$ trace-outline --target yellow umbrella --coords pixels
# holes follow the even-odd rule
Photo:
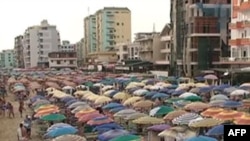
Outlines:
[[[205,117],[211,117],[219,113],[224,111],[224,109],[220,108],[212,107],[214,108],[210,108],[202,112],[201,115]]]
[[[133,104],[138,101],[144,98],[136,96],[135,96],[133,97],[131,97],[125,101],[124,101],[123,105],[127,106]]]
[[[58,89],[51,87],[50,87],[45,90],[49,92],[50,92]]]
[[[58,106],[50,104],[51,105],[42,105],[38,107],[38,108],[34,110],[36,112],[42,109],[46,109],[51,108],[58,107]]]
[[[185,139],[190,138],[196,136],[196,133],[193,131],[192,131],[186,127],[182,127],[176,126],[178,127],[173,127],[169,129],[165,130],[158,134],[158,136],[163,137],[169,137],[177,139],[177,138],[180,139]]]
[[[205,109],[209,108],[210,106],[211,105],[201,102],[193,102],[189,104],[188,104],[184,107],[186,110],[197,111],[195,112],[203,111]]]
[[[91,101],[94,101],[99,98],[99,96],[94,94],[90,94],[85,97],[84,98]]]
[[[107,103],[112,101],[112,99],[108,97],[104,96],[100,96],[95,100],[95,104],[102,104]]]
[[[188,125],[191,127],[199,128],[202,127],[212,127],[220,124],[224,122],[225,121],[217,120],[219,119],[208,118],[204,118],[206,119],[195,120],[197,121],[193,121]]]
[[[153,117],[147,116],[143,116],[145,117],[141,117],[132,121],[133,123],[138,124],[152,125],[157,124],[161,124],[165,123],[163,119]]]
[[[238,125],[250,125],[250,114],[245,114],[235,120],[234,123]]]
[[[129,94],[122,92],[120,92],[116,94],[113,96],[114,99],[119,100],[125,100],[129,98],[131,96]]]
[[[140,101],[139,101],[133,104],[133,107],[136,108],[152,108],[154,104],[155,103],[149,100],[142,100]]]
[[[170,121],[174,119],[175,118],[187,113],[186,111],[182,110],[176,110],[178,111],[173,111],[168,113],[163,119],[167,121]]]

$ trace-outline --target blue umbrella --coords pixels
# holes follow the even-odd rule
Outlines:
[[[205,81],[204,77],[200,76],[196,77],[195,76],[195,80],[200,81],[198,82]]]
[[[106,105],[103,107],[101,108],[106,109],[110,109],[118,107],[122,107],[123,105],[119,103],[111,102],[113,103],[110,103]]]
[[[222,91],[226,88],[228,88],[232,86],[227,84],[221,84],[223,85],[215,86],[213,89],[213,91]]]
[[[72,127],[65,127],[61,128],[57,128],[53,130],[51,130],[47,133],[44,135],[47,137],[53,137],[51,138],[57,137],[62,135],[71,134],[75,134],[78,130],[76,128]]]
[[[156,91],[150,91],[152,92],[148,92],[145,94],[145,98],[150,98],[157,93],[159,92]]]
[[[97,132],[101,133],[114,129],[123,129],[122,126],[119,125],[115,123],[107,123],[109,124],[104,124],[97,126],[93,129],[93,131],[97,131]]]
[[[172,91],[172,95],[173,95],[177,96],[182,94],[186,92],[183,90],[178,90],[173,92]]]
[[[211,86],[209,87],[204,87],[200,88],[199,93],[207,93],[212,91],[213,89],[213,87]]]
[[[170,96],[164,93],[157,93],[153,95],[152,98],[152,99],[163,98],[169,97]]]
[[[71,96],[69,96],[61,98],[62,103],[63,102],[67,102],[72,100],[75,99],[75,98]]]
[[[230,101],[225,101],[223,105],[223,107],[230,108],[235,108],[239,107],[243,105],[241,102],[234,101],[228,100]]]
[[[112,91],[109,95],[112,97],[120,91],[116,90],[114,91]]]
[[[119,129],[116,129],[112,130],[105,132],[102,134],[98,136],[98,139],[101,141],[108,141],[116,137],[124,135],[128,135],[130,133],[128,131]]]
[[[208,131],[206,134],[206,135],[211,136],[223,135],[224,133],[224,125],[219,125],[215,126],[209,130]]]
[[[205,136],[200,135],[200,136],[190,138],[185,140],[186,141],[219,141],[217,139]]]
[[[78,100],[77,99],[73,99],[69,101],[64,105],[68,106],[76,102],[78,102]]]
[[[125,109],[127,108],[123,106],[119,107],[118,107],[111,109],[110,110],[111,113],[115,113]]]
[[[40,95],[37,95],[33,97],[29,100],[33,103],[39,99],[46,99],[46,98]]]
[[[159,90],[160,93],[164,93],[168,94],[169,89],[167,88],[166,88]]]

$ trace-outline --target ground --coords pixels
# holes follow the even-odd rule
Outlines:
[[[8,95],[6,98],[6,101],[10,101],[13,105],[14,106],[15,118],[8,118],[8,116],[3,117],[3,115],[0,115],[0,141],[17,141],[17,129],[19,125],[23,120],[23,118],[21,118],[19,113],[18,110],[18,102],[14,100],[13,95],[9,94]],[[32,131],[32,137],[31,141],[42,141],[36,134],[36,132],[37,128],[35,124],[34,125]],[[24,116],[28,114],[30,115],[31,111],[28,108],[25,109],[28,109],[24,112]]]

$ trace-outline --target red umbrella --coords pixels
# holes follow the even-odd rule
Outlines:
[[[99,113],[89,113],[91,114],[86,114],[80,117],[79,117],[78,121],[81,122],[86,122],[94,118],[103,116],[105,116]]]
[[[242,116],[244,113],[231,110],[229,110],[225,111],[227,110],[224,111],[219,113],[214,116],[213,117],[213,118],[226,121],[233,120]]]
[[[100,125],[113,122],[113,120],[105,116],[100,117],[96,118],[95,118],[87,122],[87,124],[92,126],[99,125]]]

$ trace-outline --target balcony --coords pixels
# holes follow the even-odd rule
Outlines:
[[[235,29],[248,28],[250,27],[250,21],[245,20],[245,21],[238,22],[234,23],[230,23],[229,25],[229,29]]]
[[[229,40],[229,45],[232,46],[237,46],[250,45],[250,39],[248,38],[243,38],[241,39],[237,39]]]
[[[158,61],[155,61],[155,64],[160,65],[169,65],[170,63],[170,61],[166,60],[162,60]]]
[[[245,1],[247,2],[242,2],[239,7],[239,10],[242,11],[246,11],[250,10],[250,1]]]
[[[171,41],[171,36],[166,35],[168,36],[163,36],[161,37],[161,41]]]
[[[220,64],[250,64],[250,58],[237,58],[225,57],[221,57],[220,60]]]
[[[151,47],[148,47],[144,46],[146,47],[141,47],[140,50],[140,52],[148,52],[153,51]]]
[[[166,49],[161,49],[160,52],[163,53],[171,53],[171,49],[169,48],[164,48]]]

